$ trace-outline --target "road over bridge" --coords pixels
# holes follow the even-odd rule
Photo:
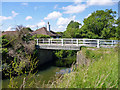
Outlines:
[[[120,44],[120,40],[114,40],[100,39],[87,39],[73,38],[61,38],[57,39],[49,38],[42,38],[44,39],[39,38],[41,39],[36,39],[36,45],[41,49],[47,49],[62,50],[60,49],[65,50],[80,50],[81,45],[82,46],[91,47],[98,47],[96,48],[104,47],[109,48],[114,47],[118,44]]]

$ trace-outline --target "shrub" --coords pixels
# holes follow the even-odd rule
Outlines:
[[[50,36],[48,35],[37,34],[35,35],[34,36],[33,34],[32,39],[41,38],[50,38]]]

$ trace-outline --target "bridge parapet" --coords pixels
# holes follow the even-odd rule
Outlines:
[[[117,44],[120,44],[120,40],[112,40],[98,39],[87,39],[73,38],[63,38],[57,39],[49,38],[46,38],[42,39],[37,39],[37,43],[36,41],[37,45],[39,45],[41,49],[42,48],[44,47],[44,49],[63,49],[67,50],[65,49],[70,50],[76,50],[80,49],[81,46],[94,47],[100,48],[101,47],[113,47]]]

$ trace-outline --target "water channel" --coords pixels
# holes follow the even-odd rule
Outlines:
[[[38,72],[35,76],[36,78],[37,76],[37,80],[41,82],[42,85],[44,83],[42,82],[48,83],[49,80],[53,80],[54,76],[55,78],[56,73],[63,69],[63,70],[67,68],[65,67],[58,67],[54,65],[52,64],[54,63],[49,63],[49,65],[43,66],[42,65],[42,69],[41,67]],[[22,75],[18,77],[14,77],[16,78],[16,81],[18,81],[18,87],[20,87],[21,83],[22,85],[23,79],[25,76],[25,74]],[[3,80],[2,81],[2,88],[8,88],[8,85],[10,80],[9,79],[5,79]]]

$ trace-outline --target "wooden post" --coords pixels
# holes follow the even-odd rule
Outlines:
[[[63,39],[61,39],[62,45],[63,47]]]
[[[78,39],[76,39],[77,47],[78,45]]]
[[[37,46],[38,44],[38,38],[37,40]]]
[[[97,48],[100,48],[100,40],[97,40]]]

